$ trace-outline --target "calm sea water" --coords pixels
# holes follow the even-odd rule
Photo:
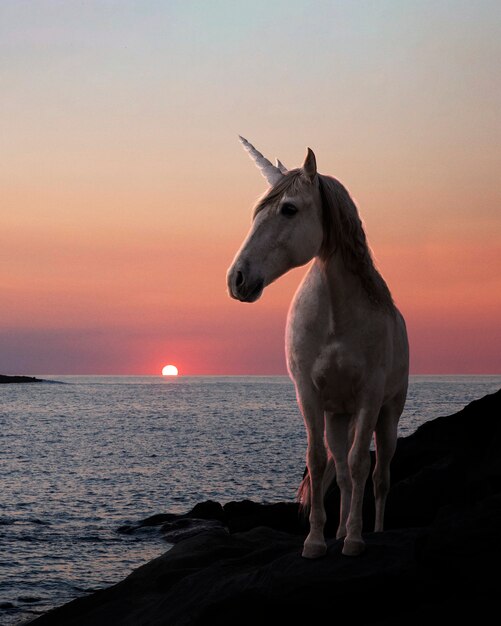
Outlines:
[[[223,502],[246,498],[269,502],[293,499],[304,469],[306,438],[291,382],[285,377],[86,377],[50,376],[66,384],[0,385],[0,624],[14,624],[82,594],[119,581],[133,569],[169,548],[154,532],[137,537],[117,534],[118,526],[161,512],[185,512],[198,502],[209,498]],[[501,388],[501,377],[435,377],[417,376],[412,378],[406,408],[401,420],[400,435],[410,434],[424,421],[455,412],[470,401]]]

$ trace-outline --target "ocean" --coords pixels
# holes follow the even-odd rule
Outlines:
[[[305,466],[306,437],[291,381],[286,377],[41,376],[62,384],[0,385],[0,624],[9,626],[32,617],[73,598],[119,581],[135,568],[170,548],[154,531],[140,536],[117,534],[118,527],[160,512],[186,512],[198,502],[211,498],[222,503],[247,498],[262,502],[293,500]],[[501,388],[501,376],[412,376],[406,407],[400,422],[400,436],[409,435],[424,421],[456,412],[471,401]]]

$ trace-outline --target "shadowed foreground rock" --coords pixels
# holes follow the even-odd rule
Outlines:
[[[422,426],[411,436],[400,440],[392,468],[392,487],[388,501],[387,532],[366,534],[367,551],[355,559],[341,556],[341,542],[331,538],[327,556],[314,562],[299,557],[305,530],[294,504],[259,505],[248,501],[229,503],[223,507],[215,502],[202,503],[185,516],[156,515],[132,527],[122,527],[121,532],[134,532],[149,526],[157,526],[170,541],[184,538],[167,553],[133,572],[128,578],[113,587],[76,600],[50,612],[31,623],[38,625],[142,626],[309,624],[326,614],[334,624],[407,625],[477,622],[490,623],[487,617],[492,610],[498,620],[499,568],[501,553],[501,391],[474,402],[455,415],[439,418]],[[333,487],[328,495],[329,530],[336,528],[338,491]],[[372,518],[371,488],[366,489],[366,523],[369,530]]]

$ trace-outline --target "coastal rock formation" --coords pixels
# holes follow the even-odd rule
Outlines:
[[[71,602],[33,621],[36,626],[108,626],[157,626],[311,624],[327,615],[335,623],[383,625],[413,625],[473,621],[486,624],[490,611],[498,612],[498,570],[501,554],[501,391],[473,402],[459,413],[428,422],[407,438],[400,438],[392,468],[392,486],[388,500],[386,532],[370,533],[373,512],[371,486],[366,489],[365,517],[367,550],[361,557],[352,558],[341,555],[342,543],[331,536],[337,524],[338,492],[334,485],[327,496],[329,542],[327,557],[313,561],[300,558],[306,525],[294,503],[259,504],[248,501],[229,503],[223,506],[213,502],[202,503],[185,515],[156,515],[133,526],[122,527],[120,532],[137,532],[142,528],[155,526],[172,542],[180,537],[175,533],[187,528],[189,532],[170,551],[138,569],[117,585]]]
[[[41,379],[38,379],[34,377],[26,376],[16,376],[0,375],[0,384],[19,383],[33,383],[48,382]]]

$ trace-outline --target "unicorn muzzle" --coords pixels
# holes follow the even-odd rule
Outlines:
[[[256,301],[262,294],[264,287],[264,279],[260,277],[253,277],[250,272],[243,267],[235,267],[235,266],[229,269],[227,280],[228,288],[230,296],[242,302],[246,302],[251,303]]]

